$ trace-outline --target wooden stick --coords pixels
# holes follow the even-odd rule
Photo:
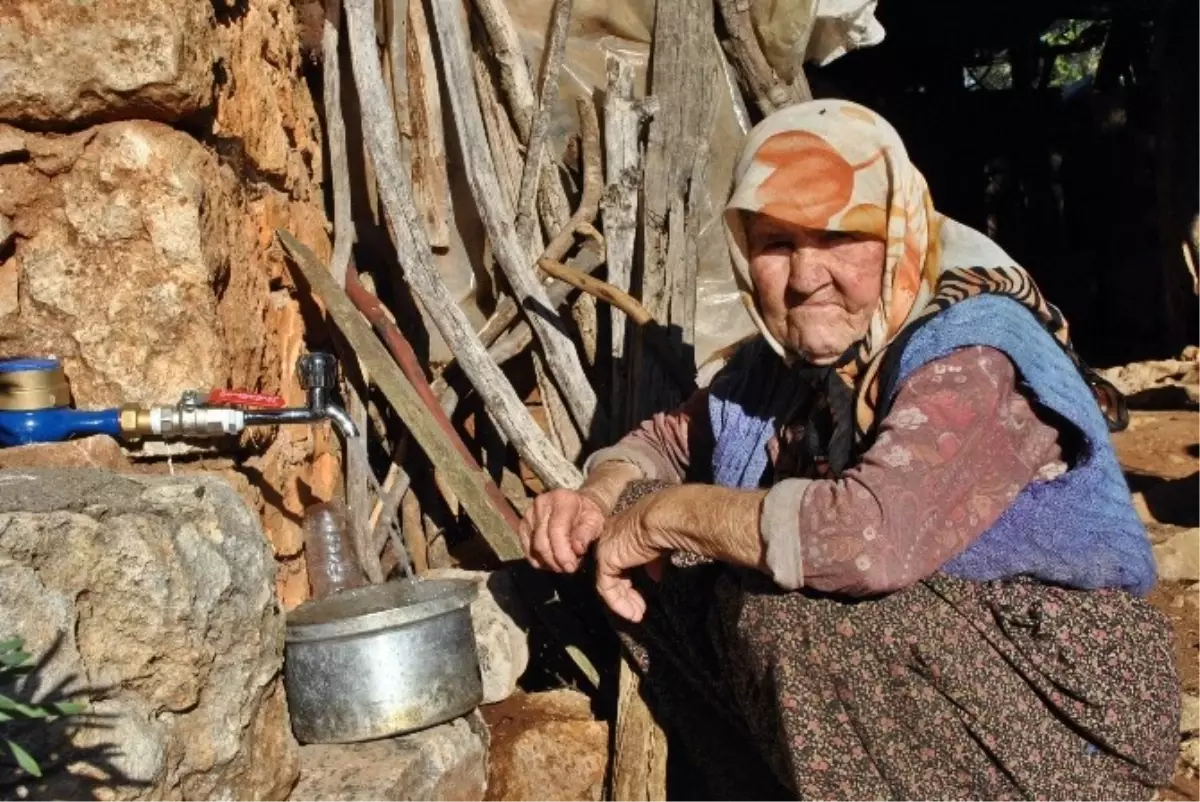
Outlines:
[[[352,267],[346,289],[348,298],[374,328],[407,381],[425,407],[429,416],[471,470],[482,475],[483,490],[510,527],[513,536],[521,522],[505,502],[502,494],[478,464],[448,417],[442,410],[427,381],[418,357],[398,327],[387,317],[380,302],[359,284]],[[466,502],[445,466],[434,465],[441,481],[466,507]],[[504,559],[511,559],[497,550],[497,555]]]
[[[381,551],[386,541],[386,528],[389,523],[389,518],[394,518],[397,513],[400,502],[411,480],[403,468],[403,463],[407,449],[408,436],[406,431],[398,440],[391,456],[391,464],[380,489],[380,495],[372,509],[368,522],[376,548]]]
[[[574,237],[586,226],[590,229],[597,217],[604,190],[604,179],[600,146],[599,124],[595,105],[588,95],[578,97],[576,102],[580,123],[583,171],[583,187],[578,206],[564,227],[556,234],[540,256],[560,262],[574,243]]]
[[[535,350],[532,354],[535,377],[550,434],[564,455],[573,462],[578,460],[583,450],[583,443],[581,437],[570,418],[562,399],[550,378],[542,355]]]
[[[752,127],[752,123],[741,89],[737,76],[725,50],[721,45],[714,30],[712,38],[716,46],[716,51],[719,55],[721,68],[724,81],[732,106],[735,119],[742,134],[747,134]]]
[[[419,574],[429,570],[428,553],[428,546],[425,539],[421,508],[415,493],[410,486],[401,503],[402,529],[405,545],[413,564],[414,571]]]
[[[411,175],[411,144],[412,134],[408,82],[408,8],[410,0],[389,0],[389,28],[387,36],[387,54],[391,76],[390,86],[396,123],[400,135],[399,144],[402,164],[408,168]]]
[[[515,207],[519,196],[522,167],[519,142],[508,115],[495,91],[492,75],[487,66],[484,54],[477,51],[472,54],[473,70],[491,152],[496,165],[499,179],[506,199]]]
[[[574,0],[555,0],[552,9],[548,41],[543,53],[543,65],[541,78],[540,103],[533,117],[526,145],[526,159],[521,181],[516,209],[515,226],[518,240],[523,243],[531,243],[535,222],[535,203],[545,141],[548,132],[550,116],[558,98],[558,81],[563,61],[567,36]]]
[[[1192,253],[1192,247],[1189,246],[1189,242],[1185,239],[1182,244],[1182,251],[1185,264],[1192,279],[1193,294],[1200,294],[1200,273],[1197,272],[1197,268]]]
[[[341,98],[341,83],[339,59],[339,34],[341,15],[341,0],[327,0],[322,38],[323,66],[323,89],[327,143],[330,154],[330,170],[333,199],[334,246],[329,270],[338,284],[343,285],[355,237],[353,215],[350,202],[351,196],[350,176],[345,126]]]
[[[503,374],[487,355],[467,318],[445,286],[438,273],[400,161],[394,120],[389,105],[376,51],[373,23],[366,0],[346,0],[346,14],[354,72],[362,109],[364,133],[377,170],[384,208],[407,281],[432,319],[501,430],[543,482],[552,487],[577,487],[582,478],[577,468],[562,456],[538,427]]]
[[[673,348],[661,326],[645,307],[630,295],[613,287],[605,282],[548,259],[540,259],[537,266],[550,275],[581,290],[598,299],[620,309],[641,328],[647,342],[654,348],[682,392],[686,394],[695,389],[694,370],[685,365],[677,351]]]
[[[658,802],[666,799],[666,771],[667,743],[665,733],[655,720],[640,694],[640,677],[630,665],[628,659],[622,656],[619,670],[617,711],[616,715],[609,799],[631,802]]]
[[[423,211],[431,247],[444,251],[450,248],[449,215],[449,188],[442,112],[436,65],[434,61],[429,29],[422,0],[411,0],[408,10],[407,63],[412,134],[411,147],[411,162],[413,189],[418,208]]]
[[[498,62],[501,88],[509,99],[510,109],[519,134],[524,139],[528,138],[537,104],[533,91],[533,84],[517,29],[503,0],[475,0],[474,5],[477,10],[491,41],[491,51]]]
[[[334,246],[329,272],[337,286],[344,286],[355,236],[351,199],[350,177],[345,127],[341,96],[339,45],[341,18],[341,0],[328,0],[322,35],[324,105],[333,194]],[[361,433],[362,443],[347,440],[344,445],[346,499],[349,509],[349,526],[359,561],[368,578],[375,584],[383,580],[376,553],[367,548],[366,533],[366,509],[368,502],[367,474],[370,469],[366,458],[365,439],[367,435],[366,407],[357,388],[347,385],[347,412]],[[364,373],[364,389],[368,381]]]
[[[769,64],[755,35],[750,17],[750,5],[740,0],[716,0],[730,36],[730,53],[763,117],[780,108],[812,98],[802,66],[798,66],[796,78],[791,85],[782,81]]]
[[[512,211],[502,196],[488,148],[477,95],[473,86],[467,37],[459,11],[452,3],[434,3],[434,16],[446,74],[446,81],[464,160],[465,172],[495,255],[520,306],[526,310],[528,319],[541,344],[549,366],[577,425],[584,432],[600,431],[605,425],[596,396],[572,342],[536,276],[523,256],[526,250],[511,227]]]

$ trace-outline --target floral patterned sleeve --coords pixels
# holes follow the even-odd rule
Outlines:
[[[908,586],[926,577],[975,541],[1000,515],[1025,485],[1064,470],[1057,429],[1040,419],[1016,385],[1015,367],[1003,353],[983,346],[959,350],[914,372],[902,385],[876,439],[861,463],[837,480],[786,479],[774,486],[764,502],[761,523],[768,567],[781,585],[860,595],[882,593]]]

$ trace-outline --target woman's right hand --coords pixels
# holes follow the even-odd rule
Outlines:
[[[572,573],[578,569],[583,556],[591,545],[602,533],[607,513],[595,499],[576,490],[557,489],[538,496],[526,511],[519,530],[523,548],[530,564],[537,568],[563,573]]]

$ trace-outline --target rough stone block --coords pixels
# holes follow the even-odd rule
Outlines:
[[[36,728],[26,744],[34,754],[60,762],[26,792],[34,797],[67,799],[282,798],[298,776],[297,746],[290,732],[281,683],[283,620],[273,594],[274,562],[258,521],[228,484],[215,478],[126,477],[99,470],[20,470],[0,470],[0,619],[6,636],[19,635],[40,662],[24,690],[34,702],[48,693],[87,699],[90,709],[71,730]]]
[[[63,129],[102,120],[143,118],[165,121],[177,121],[211,104],[213,90],[212,3],[187,0],[11,0],[0,4],[0,121]]]
[[[491,731],[491,758],[489,768],[488,798],[496,800],[600,800],[608,757],[608,728],[606,722],[593,720],[588,697],[571,689],[515,696],[504,702],[481,709]]]
[[[305,745],[301,747],[301,778],[290,797],[297,800],[482,800],[486,789],[488,740],[487,730],[475,712],[470,716],[405,736],[354,744]]]
[[[483,682],[483,704],[495,703],[507,698],[516,690],[518,681],[528,666],[529,658],[528,639],[524,627],[527,623],[527,615],[518,597],[510,575],[506,571],[486,572],[448,568],[431,570],[422,576],[432,579],[470,579],[479,583],[479,595],[471,606],[472,621]]]

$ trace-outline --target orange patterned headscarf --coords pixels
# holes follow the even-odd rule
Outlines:
[[[870,110],[848,101],[821,100],[790,107],[767,118],[751,134],[736,174],[736,188],[727,207],[726,221],[738,283],[759,328],[775,350],[787,358],[784,347],[767,333],[760,320],[749,269],[742,212],[760,213],[807,228],[868,234],[885,241],[886,251],[880,306],[873,317],[867,337],[869,354],[883,348],[931,298],[941,267],[939,239],[940,216],[934,211],[925,180],[912,163],[898,134],[887,122]]]
[[[735,174],[735,187],[725,213],[726,230],[738,285],[746,307],[763,337],[785,361],[804,363],[771,336],[762,321],[749,268],[744,213],[758,213],[807,228],[868,234],[886,242],[881,297],[865,335],[825,374],[841,385],[827,385],[827,395],[848,396],[841,386],[853,392],[853,441],[862,441],[874,426],[878,374],[885,350],[902,332],[957,301],[981,293],[1001,293],[1027,306],[1067,351],[1091,385],[1111,423],[1120,424],[1125,411],[1119,394],[1074,357],[1063,315],[1044,300],[1031,277],[988,237],[935,211],[925,179],[911,161],[897,132],[884,118],[861,106],[845,100],[817,100],[782,109],[763,120],[750,134]],[[847,432],[850,422],[844,419],[837,428]]]

